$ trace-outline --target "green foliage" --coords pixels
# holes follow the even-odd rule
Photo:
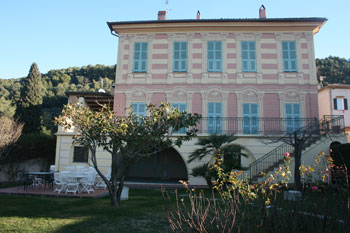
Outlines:
[[[52,134],[56,132],[57,128],[53,123],[54,117],[59,115],[63,107],[67,102],[66,91],[97,91],[102,88],[109,92],[115,78],[115,74],[116,66],[92,65],[81,67],[72,67],[65,69],[51,70],[44,74],[40,74],[37,66],[34,62],[27,77],[18,79],[0,79],[0,116],[6,116],[13,117],[15,112],[18,112],[15,116],[17,119],[23,112],[27,117],[24,118],[26,126],[25,132],[33,132],[32,128],[37,132],[41,131],[47,134]],[[27,115],[22,108],[36,105],[36,103],[42,103],[42,109],[28,109]],[[39,83],[37,77],[41,76],[41,84],[42,91],[38,91]],[[21,98],[21,88],[22,90],[22,101]],[[42,96],[41,101],[39,96]],[[32,113],[36,116],[31,116]]]
[[[0,116],[2,116],[13,117],[15,113],[16,108],[12,101],[7,99],[4,97],[0,97]]]
[[[21,97],[20,106],[24,108],[41,105],[42,104],[43,96],[43,91],[44,89],[41,80],[41,74],[39,71],[37,64],[34,62],[31,67],[28,75],[26,79],[24,79],[23,85],[21,93]]]
[[[245,149],[242,145],[236,144],[231,143],[238,138],[232,135],[216,135],[214,134],[207,137],[203,137],[199,138],[195,145],[201,146],[190,154],[188,162],[190,163],[195,160],[201,160],[206,157],[211,158],[211,155],[217,151],[220,150],[224,157],[224,162],[223,166],[225,171],[229,172],[234,169],[241,169],[240,158],[242,156],[246,157],[248,156],[240,151]],[[216,172],[211,169],[213,161],[209,161],[209,162],[194,168],[192,171],[192,175],[196,177],[198,176],[203,177],[206,179],[208,185],[211,186],[211,180],[216,177]]]
[[[54,135],[48,135],[41,133],[33,133],[31,134],[22,134],[18,140],[15,147],[11,151],[10,155],[1,163],[18,162],[25,161],[30,159],[41,158],[46,158],[49,164],[53,164],[55,156],[56,140]]]
[[[329,56],[329,57],[322,59],[316,59],[317,73],[317,77],[320,82],[320,76],[324,76],[323,84],[325,85],[330,84],[336,83],[345,84],[350,84],[350,60],[346,60],[345,58],[341,58],[334,56]]]

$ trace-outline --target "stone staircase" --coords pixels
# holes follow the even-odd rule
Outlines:
[[[293,136],[295,132],[299,137],[305,136],[307,139],[304,144],[302,153],[308,150],[309,147],[311,147],[320,141],[321,139],[331,135],[338,135],[342,133],[344,129],[344,116],[324,116],[324,118],[318,121],[313,124],[303,127],[289,135],[282,136],[277,139],[284,143],[277,147],[260,158],[253,162],[249,165],[248,169],[243,172],[242,177],[244,179],[248,179],[252,183],[256,182],[263,177],[262,173],[268,173],[274,170],[280,166],[284,161],[284,157],[287,152],[290,153],[290,157],[294,157],[293,150],[294,152],[294,147],[289,143],[293,141]],[[268,134],[266,137],[269,138]]]

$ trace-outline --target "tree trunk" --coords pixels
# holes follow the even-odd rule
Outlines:
[[[295,162],[294,177],[294,181],[296,190],[301,191],[301,177],[300,173],[301,159],[302,149],[303,143],[302,139],[298,139],[297,137],[297,134],[298,133],[294,132],[294,154]]]

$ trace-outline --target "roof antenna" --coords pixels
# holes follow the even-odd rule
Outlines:
[[[168,0],[166,0],[166,14],[165,18],[167,21],[168,17],[168,11],[172,9],[169,9],[168,6]]]

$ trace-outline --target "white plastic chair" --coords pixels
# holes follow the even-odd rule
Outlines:
[[[85,167],[83,166],[76,166],[76,171],[77,173],[81,173],[83,169],[84,171]]]
[[[96,173],[92,172],[89,172],[87,175],[87,177],[82,179],[82,184],[81,182],[82,187],[81,192],[87,192],[89,194],[91,192],[95,192],[94,187],[96,177]]]
[[[105,182],[102,178],[102,177],[98,175],[97,174],[96,179],[95,185],[96,189],[106,189],[107,187],[107,186]],[[107,174],[105,174],[105,177],[108,179],[106,180],[110,180],[111,176],[111,169],[110,167]]]
[[[68,193],[72,193],[76,194],[78,191],[79,187],[79,183],[78,183],[76,178],[72,175],[74,174],[68,174],[66,180],[67,178],[66,188],[66,192],[65,190],[66,195]]]
[[[54,182],[56,186],[56,187],[54,191],[55,192],[62,193],[60,192],[65,191],[66,187],[66,173],[62,172],[55,172],[54,175]]]
[[[74,166],[66,166],[66,171],[68,171],[72,173],[76,172],[76,167]]]
[[[50,165],[50,172],[52,172],[52,173],[56,171],[56,166],[54,165]]]

